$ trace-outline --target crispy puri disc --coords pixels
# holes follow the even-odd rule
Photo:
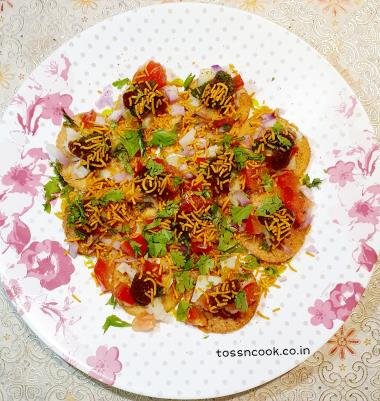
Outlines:
[[[297,140],[295,144],[298,148],[298,152],[296,153],[294,157],[295,161],[295,166],[294,170],[293,170],[296,176],[300,178],[303,177],[310,161],[311,153],[311,152],[308,140],[305,136],[302,136],[301,138]]]
[[[261,248],[261,241],[255,238],[243,239],[242,244],[252,253],[258,258],[266,262],[273,263],[282,263],[287,261],[293,257],[299,250],[302,246],[304,242],[306,236],[311,226],[306,227],[301,229],[300,228],[292,230],[290,237],[284,240],[283,245],[283,249],[277,248],[270,251],[267,251]]]
[[[253,304],[248,308],[247,312],[243,313],[236,319],[230,318],[226,318],[219,316],[206,312],[207,320],[207,325],[203,327],[197,327],[207,333],[227,333],[235,331],[241,328],[247,324],[251,320],[255,314],[257,307],[259,303],[260,295],[254,304]]]

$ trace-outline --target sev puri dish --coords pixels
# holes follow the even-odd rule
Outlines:
[[[247,92],[242,78],[232,65],[225,68],[218,66],[202,70],[197,78],[191,73],[184,82],[178,78],[168,81],[166,69],[157,62],[149,61],[135,73],[132,79],[122,79],[112,84],[121,91],[112,107],[99,112],[91,111],[70,116],[63,110],[65,120],[56,140],[57,160],[54,164],[55,175],[45,186],[45,210],[50,211],[52,201],[60,197],[61,210],[56,214],[61,218],[71,255],[79,254],[94,259],[93,277],[101,290],[111,294],[111,303],[118,304],[133,316],[132,328],[138,331],[150,331],[171,313],[181,322],[194,326],[205,332],[226,333],[239,329],[248,323],[256,313],[260,298],[266,296],[271,287],[278,286],[278,279],[302,245],[310,227],[311,202],[301,190],[311,154],[308,141],[293,124],[281,117],[279,111],[260,104]],[[122,321],[113,314],[106,324],[120,327]]]

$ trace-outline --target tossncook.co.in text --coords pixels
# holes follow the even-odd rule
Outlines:
[[[280,349],[274,346],[270,348],[250,349],[239,349],[219,350],[221,349],[216,350],[217,357],[226,357],[224,358],[233,357],[240,357],[273,356],[279,356],[286,355],[284,356],[293,355],[310,355],[310,348],[300,346],[299,348],[284,348]]]

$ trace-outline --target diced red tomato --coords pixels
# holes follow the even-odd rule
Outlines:
[[[261,189],[261,184],[259,179],[258,178],[258,173],[256,168],[244,167],[246,168],[242,169],[241,173],[245,179],[245,185],[247,189],[250,193],[260,191]]]
[[[146,254],[148,247],[147,241],[145,239],[141,234],[136,234],[130,239],[132,240],[138,244],[142,256]]]
[[[233,81],[235,90],[238,90],[244,86],[244,81],[242,79],[240,74],[236,75],[233,79]]]
[[[127,303],[131,305],[135,304],[136,303],[134,298],[131,292],[131,288],[127,285],[123,283],[119,283],[121,284],[118,284],[114,292],[114,295],[117,300]]]
[[[212,125],[214,128],[218,128],[222,127],[226,125],[231,126],[235,123],[235,120],[231,118],[227,117],[219,120],[215,120]]]
[[[162,282],[162,272],[160,272],[160,265],[156,263],[152,262],[148,260],[146,260],[145,259],[143,268],[144,272],[149,272],[158,282]]]
[[[110,290],[110,283],[111,273],[109,265],[103,260],[102,259],[98,259],[95,265],[94,269],[94,273],[97,280],[106,290]]]
[[[207,324],[207,320],[201,308],[195,305],[194,305],[189,308],[187,318],[187,322],[195,326],[206,326]]]
[[[128,256],[132,256],[135,257],[140,256],[144,256],[147,251],[148,247],[147,243],[143,236],[139,234],[136,234],[130,238],[130,240],[123,241],[121,244],[121,248],[122,252]],[[140,250],[140,252],[136,254],[136,253],[133,248],[130,241],[134,241],[136,243]]]
[[[257,217],[252,214],[246,219],[245,224],[245,232],[250,235],[257,235],[261,233],[262,231],[262,226]]]
[[[180,208],[181,210],[182,211],[186,213],[190,213],[195,210],[200,210],[205,208],[208,204],[208,202],[200,196],[193,194],[190,195],[186,194],[185,195],[182,200]]]
[[[139,157],[134,157],[131,163],[132,168],[135,174],[140,174],[145,168],[144,164],[143,163],[141,158]]]
[[[128,256],[135,257],[135,254],[133,249],[129,241],[127,240],[122,242],[120,248],[124,254]]]
[[[293,189],[293,190],[297,190],[299,186],[299,181],[297,177],[292,171],[288,170],[286,170],[281,174],[275,177],[276,184],[281,188],[289,187]]]
[[[292,211],[295,217],[295,222],[298,226],[304,222],[307,211],[308,206],[308,202],[304,195],[299,191],[299,181],[297,177],[292,171],[286,171],[275,178],[276,183],[278,187],[279,195],[283,203],[286,208]]]
[[[256,282],[252,282],[244,286],[242,290],[245,292],[245,293],[248,306],[249,306],[257,302],[258,296],[260,292],[258,285],[257,286]]]
[[[215,245],[211,243],[206,243],[206,245],[204,245],[203,241],[191,240],[191,242],[190,244],[192,253],[198,255],[204,254],[208,254],[215,249]]]
[[[85,113],[81,116],[81,120],[84,128],[89,128],[93,125],[96,118],[96,113],[94,110],[90,110],[92,111]]]
[[[140,82],[152,81],[156,83],[159,88],[165,86],[167,81],[166,72],[163,66],[152,60],[148,62],[145,68],[137,71],[133,78],[133,82],[142,83]]]

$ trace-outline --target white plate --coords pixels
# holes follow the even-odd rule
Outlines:
[[[145,395],[180,399],[214,397],[243,391],[275,378],[304,360],[309,354],[299,354],[300,347],[308,347],[312,353],[325,343],[351,312],[367,284],[375,260],[379,237],[376,231],[380,213],[379,201],[380,187],[376,161],[379,155],[367,116],[352,91],[332,67],[308,45],[282,28],[254,15],[224,7],[195,4],[176,4],[147,7],[111,18],[78,35],[56,51],[35,70],[24,84],[5,113],[1,126],[3,143],[0,148],[1,165],[0,220],[3,253],[1,257],[1,279],[8,294],[25,320],[40,338],[67,361],[96,378],[122,389]],[[71,260],[67,255],[60,221],[54,215],[43,212],[43,186],[50,172],[45,145],[54,143],[61,120],[60,107],[68,107],[75,113],[105,104],[117,92],[109,83],[133,73],[138,66],[153,58],[183,76],[214,64],[226,65],[232,62],[257,93],[257,98],[284,110],[284,116],[297,124],[310,140],[313,154],[309,175],[323,178],[321,189],[311,192],[315,203],[313,225],[304,247],[291,264],[299,271],[286,270],[280,289],[273,289],[259,308],[270,320],[257,317],[240,331],[225,335],[205,335],[194,328],[172,321],[149,333],[135,333],[129,329],[111,328],[104,336],[101,328],[106,316],[113,312],[111,307],[105,305],[108,295],[100,296],[81,257]],[[272,349],[295,348],[296,355],[218,356],[217,351]],[[116,313],[124,319],[131,319],[119,308]]]

